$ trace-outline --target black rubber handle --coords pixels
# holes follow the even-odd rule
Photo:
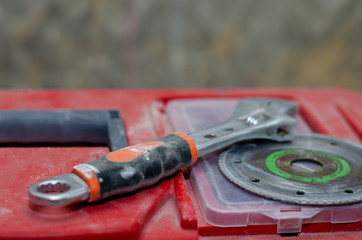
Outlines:
[[[144,187],[149,186],[157,182],[162,178],[171,174],[183,167],[189,165],[197,159],[197,151],[194,141],[187,135],[180,133],[174,133],[150,142],[127,147],[110,153],[102,157],[87,163],[81,164],[74,167],[73,172],[82,178],[89,186],[91,190],[91,198],[87,201],[95,201],[112,195],[129,192]]]
[[[119,110],[35,110],[25,111],[0,110],[0,144],[16,144],[14,145],[39,144],[43,145],[50,144],[96,144],[107,145],[112,152],[128,145],[121,116]]]

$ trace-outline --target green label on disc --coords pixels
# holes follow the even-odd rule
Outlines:
[[[347,161],[343,159],[332,154],[318,152],[305,150],[300,150],[289,149],[285,150],[282,150],[274,152],[267,157],[265,161],[266,165],[269,170],[275,174],[287,179],[291,179],[309,182],[328,183],[328,182],[337,178],[342,177],[346,175],[350,172],[350,166]],[[293,154],[298,154],[301,153],[308,153],[327,158],[333,161],[337,166],[337,170],[332,174],[319,177],[307,177],[295,175],[286,172],[278,168],[276,161],[280,158],[286,155]]]

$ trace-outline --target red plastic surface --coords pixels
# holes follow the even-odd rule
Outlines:
[[[48,214],[36,212],[29,208],[27,190],[30,185],[38,181],[64,173],[69,173],[74,165],[92,160],[108,152],[107,147],[70,147],[39,146],[35,147],[8,147],[0,147],[0,165],[1,169],[0,180],[0,238],[18,238],[89,239],[194,239],[200,238],[225,239],[281,239],[276,233],[276,226],[252,226],[236,228],[223,228],[212,226],[204,221],[191,187],[180,172],[151,187],[129,194],[103,201],[97,204],[89,204],[72,212],[59,214]],[[164,107],[168,100],[178,98],[197,98],[218,97],[223,98],[234,97],[274,97],[294,100],[299,102],[302,114],[314,131],[360,142],[362,137],[362,111],[360,107],[362,97],[359,93],[333,89],[320,90],[314,89],[301,89],[249,90],[242,89],[238,90],[128,90],[24,91],[0,91],[0,109],[6,110],[55,109],[117,109],[121,110],[127,133],[129,144],[142,143],[165,135],[173,131],[164,113]],[[347,224],[317,224],[303,225],[302,232],[299,236],[287,239],[362,239],[362,222]]]

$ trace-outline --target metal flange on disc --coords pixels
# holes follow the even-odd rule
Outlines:
[[[344,140],[322,135],[314,134],[307,135],[297,135],[293,141],[284,143],[261,140],[246,142],[234,146],[220,155],[219,162],[219,167],[224,176],[235,184],[248,191],[267,198],[280,201],[298,204],[309,205],[339,205],[355,203],[362,201],[362,148],[359,144]]]

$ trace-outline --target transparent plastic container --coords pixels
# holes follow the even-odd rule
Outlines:
[[[225,227],[236,227],[252,225],[263,225],[276,224],[278,233],[296,233],[301,232],[302,224],[327,222],[334,223],[349,223],[361,220],[362,212],[362,203],[339,206],[331,206],[319,207],[290,204],[267,199],[250,193],[233,184],[223,176],[218,167],[217,163],[220,152],[215,152],[198,159],[198,161],[192,168],[190,178],[191,183],[194,190],[204,218],[209,223],[216,226]],[[187,133],[203,129],[219,123],[227,119],[232,113],[239,99],[189,99],[187,100],[173,100],[169,102],[166,108],[166,112],[175,131],[179,131]],[[295,131],[305,133],[312,132],[299,113],[296,114],[297,124]],[[313,169],[315,166],[304,163],[299,167]]]

